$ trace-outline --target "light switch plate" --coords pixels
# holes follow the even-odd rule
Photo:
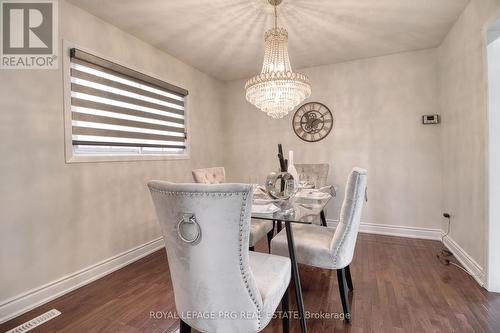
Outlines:
[[[433,114],[435,115],[426,115],[422,116],[422,123],[425,125],[439,124],[440,122],[440,116],[437,114]]]

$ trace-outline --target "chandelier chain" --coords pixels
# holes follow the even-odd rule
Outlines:
[[[275,2],[274,7],[274,28],[277,29],[277,5]]]

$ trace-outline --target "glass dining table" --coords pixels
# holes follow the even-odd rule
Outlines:
[[[300,321],[301,332],[306,333],[307,329],[303,299],[300,277],[296,258],[292,224],[312,224],[315,219],[319,218],[324,219],[324,215],[323,210],[332,197],[332,195],[324,193],[319,195],[317,191],[303,191],[292,198],[287,202],[280,204],[277,200],[273,205],[275,209],[252,209],[251,217],[257,219],[271,220],[277,223],[278,227],[278,232],[281,231],[283,223],[285,225],[289,254],[291,262],[292,275]],[[273,202],[266,203],[264,199],[259,199],[254,197],[253,204],[255,208],[264,204],[268,206]]]

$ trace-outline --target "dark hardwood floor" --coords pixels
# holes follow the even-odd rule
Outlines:
[[[453,266],[443,266],[435,256],[440,248],[440,242],[360,234],[354,259],[351,269],[355,291],[350,295],[353,317],[351,326],[340,320],[308,319],[309,332],[384,332],[500,332],[500,294],[488,293],[464,272]],[[150,318],[150,313],[174,311],[173,295],[165,251],[161,250],[103,278],[25,314],[0,326],[0,332],[4,332],[54,307],[62,312],[60,316],[36,328],[31,332],[149,332],[160,333],[173,331],[178,324],[175,318],[157,319]],[[329,313],[341,312],[336,273],[332,271],[300,267],[306,311]],[[263,332],[281,332],[281,321],[274,320]],[[298,322],[292,320],[292,332],[299,333]],[[257,248],[261,251],[266,251],[267,245],[263,241]]]

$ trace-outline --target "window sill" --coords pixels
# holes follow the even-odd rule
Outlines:
[[[113,162],[126,162],[149,161],[154,161],[177,160],[186,160],[190,159],[189,154],[182,154],[178,155],[114,155],[74,155],[66,159],[66,163],[70,164],[73,163],[80,163]]]

